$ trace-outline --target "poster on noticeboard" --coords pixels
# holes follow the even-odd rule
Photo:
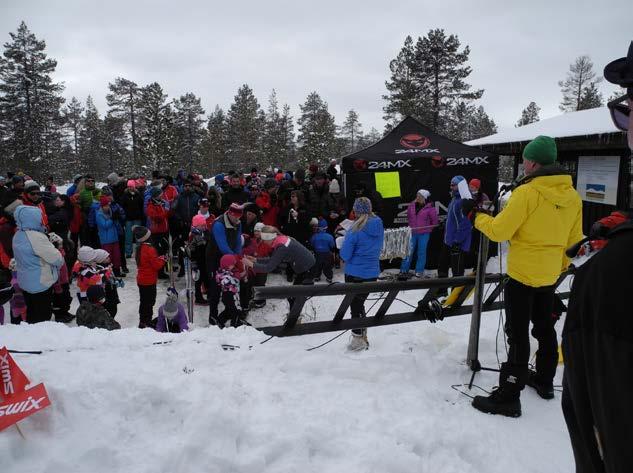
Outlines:
[[[620,156],[581,156],[578,158],[577,179],[577,190],[583,200],[585,201],[616,206],[617,202],[617,196],[619,176]]]

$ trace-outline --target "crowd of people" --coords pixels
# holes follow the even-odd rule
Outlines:
[[[380,195],[361,186],[354,190],[356,201],[365,203],[347,211],[347,203],[342,194],[336,162],[332,162],[324,172],[314,165],[291,173],[278,170],[262,175],[254,168],[247,174],[232,172],[217,175],[208,183],[198,174],[187,174],[182,170],[174,177],[156,172],[149,178],[111,173],[101,186],[91,174],[76,175],[66,192],[59,192],[51,176],[43,187],[22,172],[0,177],[0,281],[4,303],[9,299],[11,323],[34,323],[49,320],[68,323],[76,317],[70,313],[72,298],[76,296],[80,305],[76,315],[78,325],[112,329],[120,327],[115,319],[119,300],[118,291],[125,283],[129,261],[134,257],[139,295],[139,327],[175,331],[187,330],[187,324],[177,292],[168,293],[155,318],[158,279],[185,277],[185,257],[191,262],[195,304],[209,306],[209,323],[221,327],[228,323],[234,326],[244,323],[248,310],[266,305],[264,300],[253,300],[253,287],[265,285],[268,272],[284,271],[288,281],[297,284],[310,284],[322,280],[332,283],[334,266],[340,267],[340,256],[333,236],[345,231],[339,226],[342,221],[375,219],[373,208],[380,207]],[[377,269],[381,239],[372,246]],[[0,303],[0,322],[4,323],[4,310]],[[76,288],[76,294],[71,294],[71,282]],[[362,270],[356,277],[367,277]],[[369,276],[376,278],[378,269]],[[364,225],[355,227],[360,232]]]

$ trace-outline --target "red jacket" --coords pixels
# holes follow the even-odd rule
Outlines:
[[[159,272],[163,267],[165,263],[164,259],[160,258],[155,248],[150,243],[142,243],[138,248],[139,253],[137,257],[137,285],[144,286],[153,285],[157,283],[157,277]]]
[[[170,209],[173,206],[174,202],[178,196],[179,195],[178,191],[176,187],[172,185],[167,185],[163,191],[162,198],[167,201],[169,202]]]
[[[72,210],[73,212],[69,227],[69,231],[73,234],[77,234],[81,231],[81,227],[83,223],[83,215],[81,211],[81,208],[78,202],[79,200],[79,194],[77,193],[70,198],[72,205]]]
[[[261,221],[266,225],[273,226],[277,226],[278,224],[277,220],[278,220],[279,207],[272,203],[271,195],[266,191],[262,191],[256,199],[255,203],[262,211],[262,217]]]
[[[168,220],[168,211],[160,204],[156,204],[150,200],[148,203],[146,212],[148,217],[150,221],[150,231],[154,234],[166,233],[169,231]]]

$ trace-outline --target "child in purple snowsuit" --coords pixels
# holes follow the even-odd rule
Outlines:
[[[403,260],[400,270],[403,274],[409,271],[413,256],[417,254],[415,269],[416,276],[423,277],[426,261],[426,252],[430,236],[433,229],[438,223],[438,214],[436,209],[430,199],[430,191],[423,189],[419,189],[416,195],[416,199],[410,203],[407,209],[408,224],[411,229],[411,240],[409,253],[408,257]]]
[[[156,331],[161,332],[180,333],[189,329],[186,314],[183,305],[178,302],[178,294],[173,288],[169,288],[167,292],[167,297],[165,303],[159,307],[158,316],[156,323]]]

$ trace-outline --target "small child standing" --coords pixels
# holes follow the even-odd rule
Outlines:
[[[111,259],[109,252],[103,249],[96,249],[94,261],[96,264],[95,269],[101,274],[103,287],[105,292],[105,301],[103,305],[113,318],[116,317],[118,310],[118,304],[121,302],[118,296],[118,287],[123,287],[123,280],[116,277],[112,270]]]
[[[151,327],[153,312],[153,308],[156,301],[157,290],[156,286],[159,272],[163,269],[166,261],[166,256],[159,256],[155,247],[148,241],[151,235],[150,230],[143,226],[134,226],[132,230],[137,243],[136,253],[135,257],[138,269],[137,274],[137,283],[139,290],[140,299],[139,308],[139,328],[144,328]]]
[[[108,330],[121,329],[120,325],[108,312],[103,305],[106,299],[105,292],[102,286],[91,286],[87,291],[87,300],[82,302],[77,312],[77,325],[89,328],[102,328]]]
[[[315,253],[316,261],[313,270],[313,277],[315,282],[320,281],[321,273],[324,274],[328,283],[332,283],[333,275],[333,251],[335,247],[335,242],[333,236],[327,232],[328,225],[325,219],[320,219],[318,225],[316,233],[311,237],[310,241]]]
[[[159,307],[155,329],[159,332],[180,333],[189,329],[186,314],[183,305],[178,302],[178,292],[173,288],[168,288],[166,300],[164,304]]]
[[[90,286],[102,284],[102,276],[96,266],[95,260],[96,250],[89,246],[81,246],[77,253],[77,260],[73,267],[72,274],[73,278],[76,278],[76,284],[79,291],[77,295],[78,300],[80,303],[87,300],[87,291]]]
[[[193,217],[191,230],[186,248],[190,258],[193,277],[195,284],[195,303],[199,305],[208,305],[208,301],[204,298],[202,289],[204,284],[208,279],[208,275],[206,265],[205,249],[209,238],[208,225],[207,221],[203,215],[198,214]]]
[[[217,324],[221,329],[225,327],[226,322],[230,320],[232,327],[237,327],[245,324],[244,318],[244,314],[238,306],[241,275],[238,268],[239,257],[235,255],[230,255],[226,254],[220,260],[220,267],[216,272],[216,281],[220,287],[221,291],[221,299],[225,309],[218,316]]]
[[[70,293],[70,282],[68,268],[65,261],[60,268],[58,280],[53,286],[52,303],[52,310],[55,316],[55,322],[68,323],[76,317],[69,312],[72,300]],[[62,255],[65,259],[66,253],[63,245],[63,241],[61,237],[55,233],[49,233],[49,239]]]

